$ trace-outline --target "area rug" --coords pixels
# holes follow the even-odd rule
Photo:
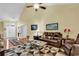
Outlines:
[[[43,42],[34,40],[30,42],[28,42],[28,43],[23,45],[19,45],[15,48],[13,48],[5,50],[5,56],[66,56],[63,49],[52,46],[48,45],[45,45],[45,42]]]

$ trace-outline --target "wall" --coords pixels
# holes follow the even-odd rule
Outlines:
[[[3,23],[4,22],[0,21],[0,34],[3,34]]]
[[[79,4],[64,4],[62,5],[57,5],[51,6],[47,6],[47,9],[46,10],[40,9],[36,12],[35,12],[33,8],[24,8],[23,12],[22,13],[20,18],[20,22],[24,23],[22,24],[27,24],[28,30],[28,35],[33,36],[36,32],[36,31],[31,31],[31,24],[37,24],[38,25],[38,29],[37,32],[39,29],[40,34],[41,33],[42,33],[46,31],[49,31],[47,30],[46,29],[45,25],[49,23],[53,23],[58,22],[59,24],[59,30],[52,30],[52,32],[57,31],[61,32],[62,33],[63,33],[64,38],[66,34],[63,32],[65,28],[70,28],[71,30],[70,37],[75,38],[76,38],[76,37],[79,32],[79,25],[78,27],[79,23]]]

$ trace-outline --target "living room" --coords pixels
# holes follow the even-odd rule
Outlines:
[[[66,50],[68,50],[63,47],[64,46],[65,46],[63,41],[66,41],[68,39],[69,43],[70,41],[69,45],[73,40],[73,42],[77,40],[79,36],[78,35],[79,31],[77,30],[79,30],[78,26],[79,16],[78,18],[79,12],[79,4],[68,3],[64,4],[66,3],[38,3],[37,5],[41,8],[36,8],[36,9],[32,7],[36,4],[33,3],[20,4],[16,3],[18,4],[8,4],[8,5],[6,4],[7,8],[8,6],[9,8],[15,5],[15,6],[19,5],[18,9],[21,5],[21,10],[19,15],[19,20],[14,21],[16,18],[13,17],[13,15],[9,14],[14,18],[5,17],[3,20],[0,21],[0,28],[1,40],[2,38],[5,40],[4,42],[3,40],[4,46],[3,52],[6,48],[6,55],[4,56],[17,56],[18,53],[18,56],[37,56],[35,55],[42,56],[46,56],[44,55],[51,56],[62,56],[77,55],[75,56],[79,55],[79,52],[73,52],[73,54],[71,48],[67,51],[64,52],[63,49]],[[49,45],[46,43],[51,43],[47,41],[53,41],[51,40],[50,39],[50,35],[52,40],[54,38],[53,35],[56,35],[55,33],[57,32],[57,33],[61,33],[60,38],[58,38],[56,38],[55,42],[60,43],[63,46],[60,47],[56,47],[59,45],[57,45],[54,47],[53,45]],[[32,48],[30,53],[29,55],[26,50],[29,44],[28,42],[30,42],[31,46],[36,43],[38,44],[34,47],[38,51],[36,51],[31,47]],[[18,49],[19,47],[23,47],[24,49],[22,50],[22,54],[19,52],[16,54],[11,54],[13,53],[11,49],[15,49],[16,53],[17,51],[17,47]],[[39,54],[38,48],[36,48],[37,47],[39,46],[37,45],[42,45],[42,51],[40,53],[42,54]],[[44,33],[47,32],[47,36],[45,36],[49,38],[47,40],[43,40],[43,38],[47,39],[44,37]],[[16,41],[14,42],[10,39],[15,39],[17,38],[17,43]],[[62,41],[62,43],[61,43],[56,40],[58,40],[61,39]],[[46,52],[49,51],[50,49],[48,48],[51,48],[52,49],[50,53]],[[75,51],[78,51],[79,48],[77,46],[77,50],[73,50]],[[36,38],[34,41],[34,36],[36,36]],[[26,51],[24,55],[23,52],[23,51]],[[5,31],[4,29],[6,28],[7,30]],[[12,27],[7,27],[7,26],[11,26]],[[41,39],[42,38],[42,40],[37,40],[40,39]],[[52,43],[54,44],[54,40]],[[20,10],[19,8],[17,11]],[[56,34],[59,36],[58,37],[60,36],[58,35],[60,34]],[[8,40],[6,40],[5,39],[7,39],[8,37]],[[7,51],[11,50],[10,52]],[[15,10],[17,8],[16,6]],[[6,7],[5,9],[7,10]],[[16,37],[16,38],[12,38],[15,37]],[[17,44],[14,43],[16,42]],[[77,42],[77,44],[76,47],[78,44]],[[18,52],[19,51],[21,50],[18,50]],[[4,5],[5,5],[5,4],[2,4]],[[73,45],[72,43],[71,45]],[[44,50],[45,52],[43,52]],[[40,37],[41,35],[41,38]],[[66,52],[68,53],[65,53]]]

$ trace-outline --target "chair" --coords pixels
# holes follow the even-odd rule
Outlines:
[[[79,35],[78,33],[76,40],[75,39],[74,43],[72,43],[66,42],[67,41],[66,39],[64,44],[63,43],[63,48],[66,54],[70,56],[79,56]]]

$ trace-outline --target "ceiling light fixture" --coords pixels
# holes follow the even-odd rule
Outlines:
[[[36,12],[39,8],[39,4],[34,4],[34,8]]]
[[[36,4],[26,6],[26,8],[28,8],[33,7],[35,11],[38,11],[39,8],[42,9],[46,10],[46,7],[40,4],[43,4],[41,3],[34,3]]]

